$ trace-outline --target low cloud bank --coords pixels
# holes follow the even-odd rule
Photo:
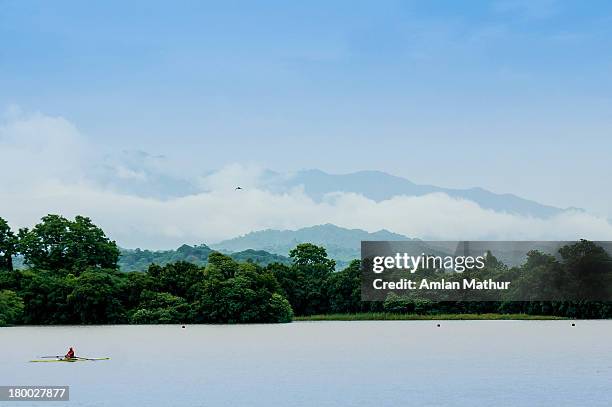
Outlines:
[[[375,231],[383,228],[412,237],[453,240],[465,239],[544,240],[568,240],[582,238],[597,240],[612,240],[612,225],[605,219],[582,212],[565,212],[546,220],[485,210],[471,201],[456,199],[440,193],[416,197],[399,196],[379,203],[354,193],[336,193],[327,195],[321,202],[315,202],[299,188],[282,193],[271,192],[265,186],[265,172],[260,168],[231,164],[217,172],[194,178],[189,182],[199,189],[179,198],[148,197],[113,187],[113,182],[100,182],[93,168],[109,167],[68,120],[40,115],[19,115],[0,124],[0,164],[4,175],[0,180],[0,214],[14,227],[31,226],[47,213],[57,213],[71,217],[77,214],[89,216],[123,247],[173,248],[183,243],[211,243],[261,229],[293,229],[325,223],[331,223],[343,227]],[[144,182],[152,175],[116,162],[110,171],[123,181]]]

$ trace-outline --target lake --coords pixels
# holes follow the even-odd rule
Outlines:
[[[177,325],[151,326],[26,327],[0,328],[1,361],[0,366],[0,385],[70,385],[70,402],[14,403],[10,405],[73,406],[425,406],[609,406],[612,399],[612,321],[576,321],[575,327],[568,321],[361,321],[357,322],[299,322],[275,325],[189,325],[184,329]],[[80,356],[110,356],[110,361],[67,363],[27,363],[31,359],[64,351],[72,344]]]

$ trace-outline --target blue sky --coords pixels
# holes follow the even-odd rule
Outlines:
[[[612,173],[612,77],[612,3],[604,1],[504,0],[489,2],[466,1],[202,2],[156,2],[0,1],[0,110],[18,108],[68,120],[100,151],[141,150],[164,155],[185,165],[216,169],[239,161],[282,171],[315,167],[335,173],[377,168],[418,182],[453,187],[480,186],[498,192],[510,192],[559,207],[578,206],[608,217],[612,216],[612,194],[606,176]]]

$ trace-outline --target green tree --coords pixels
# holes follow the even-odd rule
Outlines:
[[[306,279],[305,274],[297,268],[288,266],[280,263],[274,263],[267,266],[266,270],[273,273],[281,288],[281,291],[283,295],[290,303],[296,315],[304,315],[304,310],[307,306],[306,301],[307,294]]]
[[[265,308],[262,312],[262,321],[266,322],[285,323],[292,322],[294,314],[290,304],[287,299],[278,293],[273,293],[268,302]]]
[[[415,308],[414,302],[407,298],[399,295],[394,292],[390,292],[387,296],[383,304],[383,308],[385,312],[394,313],[401,313],[414,312]]]
[[[78,274],[88,267],[116,269],[119,251],[115,242],[108,239],[102,230],[91,222],[89,218],[77,216],[73,222],[59,215],[48,215],[43,217],[41,222],[30,230],[26,228],[20,230],[18,248],[24,256],[26,264],[36,268],[50,270],[71,270]]]
[[[236,262],[230,257],[219,252],[214,252],[209,255],[208,260],[209,265],[211,265],[222,274],[225,279],[233,278],[238,268],[238,263]]]
[[[21,271],[20,288],[19,292],[24,301],[25,307],[24,323],[29,324],[42,324],[46,325],[59,324],[71,324],[78,323],[78,317],[75,315],[73,306],[67,302],[67,298],[72,292],[75,286],[75,282],[76,278],[71,274],[34,270],[30,269]]]
[[[192,305],[192,319],[196,322],[231,323],[278,322],[289,322],[293,316],[291,305],[280,293],[280,287],[273,274],[253,264],[243,263],[237,269],[234,277],[225,279],[223,274],[213,265],[207,267],[207,279],[197,287],[196,300]],[[208,272],[209,267],[213,270]]]
[[[189,312],[189,304],[182,298],[165,292],[159,293],[146,290],[142,292],[140,306],[130,315],[130,322],[138,324],[161,324],[180,323],[185,321]]]
[[[147,273],[155,283],[157,287],[157,291],[167,292],[173,295],[191,299],[190,289],[204,280],[205,276],[204,271],[197,265],[183,261],[169,264],[164,266],[152,265],[149,268]]]
[[[339,272],[330,274],[327,281],[327,292],[329,297],[330,311],[336,313],[355,313],[363,311],[367,308],[367,303],[361,302],[361,261],[355,260],[350,263],[348,267]]]
[[[329,272],[333,272],[335,268],[335,261],[328,258],[326,250],[324,247],[315,245],[310,243],[303,243],[298,245],[290,251],[289,255],[292,259],[294,265],[303,267],[312,266],[320,267]]]
[[[15,292],[8,290],[2,290],[0,293],[0,326],[3,326],[17,324],[21,322],[23,317],[24,305],[23,301]]]
[[[328,258],[325,248],[308,243],[303,243],[290,251],[290,256],[293,260],[293,264],[289,268],[279,264],[269,265],[269,269],[274,271],[276,277],[286,297],[289,301],[296,315],[308,315],[325,313],[329,311],[329,298],[326,288],[327,278],[335,271],[335,261]]]
[[[103,270],[91,269],[84,272],[76,279],[72,293],[67,298],[68,304],[72,305],[76,314],[82,324],[95,324],[118,323],[125,322],[126,317],[124,307],[118,299],[120,295],[120,276],[119,272],[112,270]]]
[[[612,300],[612,259],[603,248],[590,241],[582,240],[573,244],[565,246],[559,249],[559,254],[561,255],[564,267],[568,276],[574,284],[574,292],[579,294],[573,299],[578,300],[591,299],[589,300]]]
[[[154,291],[158,286],[155,281],[155,280],[149,273],[143,272],[128,272],[124,274],[124,278],[120,279],[120,289],[121,295],[120,300],[126,309],[135,309],[140,304],[142,292],[146,290]]]
[[[5,289],[16,291],[18,291],[21,285],[21,278],[22,276],[21,271],[0,270],[0,290]]]
[[[4,270],[9,271],[13,270],[12,256],[16,254],[17,238],[6,221],[0,217],[0,271]]]
[[[527,253],[527,260],[520,268],[520,278],[516,281],[514,297],[527,300],[561,300],[566,299],[571,295],[573,291],[571,279],[568,277],[566,269],[552,256],[533,249]]]

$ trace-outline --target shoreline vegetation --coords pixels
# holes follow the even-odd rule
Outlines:
[[[357,259],[338,272],[335,260],[329,258],[325,248],[309,243],[301,243],[289,252],[289,263],[258,264],[256,259],[235,259],[219,252],[209,252],[206,265],[185,261],[178,261],[162,265],[152,264],[141,270],[126,272],[119,270],[120,249],[88,218],[78,215],[72,221],[59,215],[47,215],[31,229],[23,228],[14,234],[7,222],[0,218],[0,325],[195,324],[284,323],[294,321],[336,320],[551,319],[612,319],[612,302],[582,301],[491,301],[484,297],[471,301],[435,301],[389,293],[383,301],[361,301],[361,262]],[[601,291],[601,298],[611,298],[612,260],[604,250],[592,242],[582,240],[559,249],[559,258],[537,251],[529,252],[524,264],[510,268],[492,256],[488,256],[481,277],[512,272],[526,291],[548,287],[551,281],[571,282],[575,292]],[[22,256],[26,269],[16,269],[12,263],[15,256]],[[434,270],[422,270],[432,278],[446,277]]]
[[[375,312],[371,313],[343,314],[327,314],[303,316],[294,317],[294,321],[426,321],[449,320],[546,320],[567,320],[571,318],[566,317],[546,315],[512,314],[501,314],[497,313],[477,314],[435,314],[431,315],[425,314],[416,314],[378,313]]]

